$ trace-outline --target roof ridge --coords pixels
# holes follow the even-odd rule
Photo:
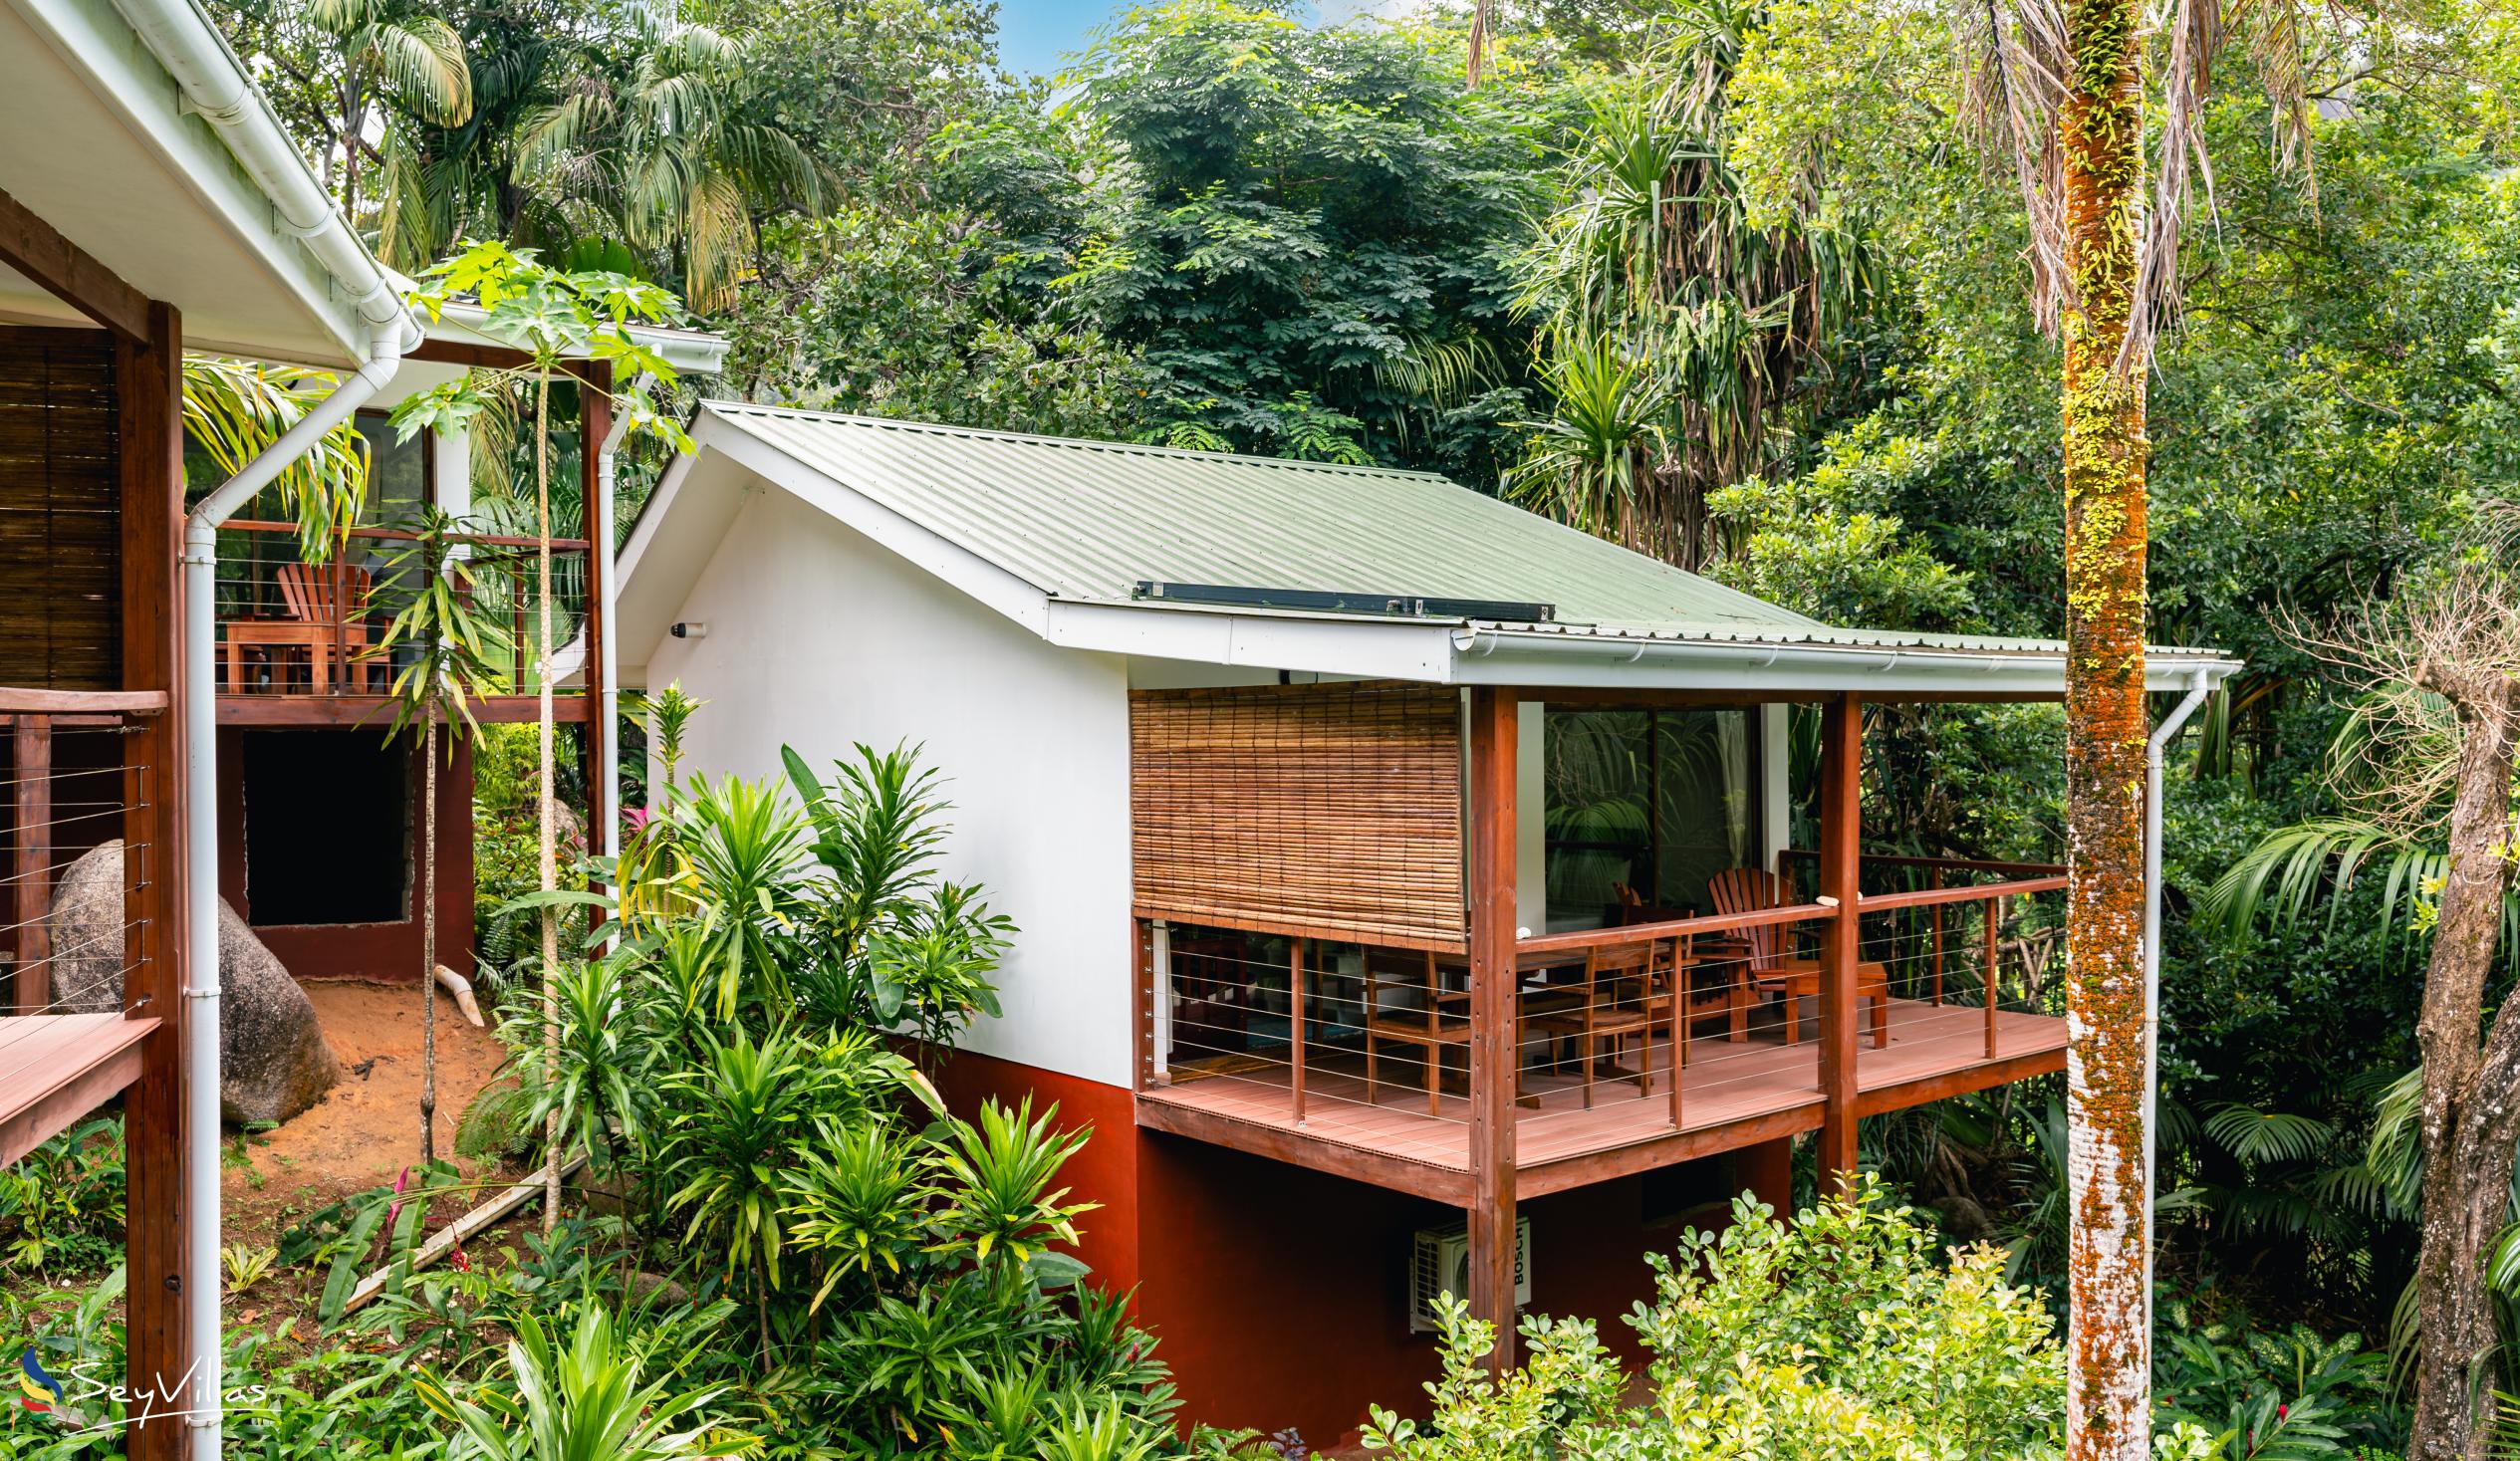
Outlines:
[[[1279,469],[1438,483],[1459,488],[1451,479],[1437,472],[1267,456],[1251,453],[1208,451],[1132,442],[1008,431],[709,397],[699,399],[700,409],[836,422],[929,434],[1208,462],[1234,462]]]

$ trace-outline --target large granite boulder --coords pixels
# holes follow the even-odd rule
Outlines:
[[[340,1070],[305,991],[224,900],[219,901],[219,921],[222,1116],[232,1123],[283,1122],[310,1107],[340,1080]],[[50,970],[56,1008],[78,1013],[114,1011],[122,1006],[124,961],[124,844],[117,839],[74,860],[59,881],[47,922],[53,954]]]

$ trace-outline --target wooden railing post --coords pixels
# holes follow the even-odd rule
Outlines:
[[[595,361],[574,365],[581,403],[580,448],[582,521],[588,529],[589,548],[582,557],[580,613],[585,646],[581,693],[590,711],[581,741],[585,753],[590,845],[600,849],[606,845],[606,833],[622,810],[613,804],[610,769],[618,753],[619,726],[605,716],[604,637],[612,627],[603,620],[603,564],[609,544],[604,538],[614,530],[602,467],[605,441],[611,433],[613,371],[609,362]]]
[[[1860,781],[1862,746],[1861,702],[1854,694],[1841,694],[1825,705],[1823,725],[1820,896],[1837,904],[1824,941],[1821,977],[1819,1075],[1825,1111],[1818,1156],[1823,1183],[1844,1186],[1857,1167],[1857,1022],[1855,1004],[1861,926],[1859,913]]]
[[[1293,1121],[1300,1128],[1307,1121],[1306,1072],[1307,1023],[1306,1018],[1306,940],[1300,936],[1290,939],[1289,1015],[1292,1059],[1291,1092]]]
[[[1996,1057],[1997,1037],[1997,1011],[1999,995],[1999,975],[2000,929],[2003,898],[1997,896],[1986,900],[1984,922],[1984,1055],[1990,1061]]]
[[[1931,1002],[1938,1008],[1943,1000],[1945,937],[1943,907],[1938,902],[1930,907],[1931,969]],[[1940,866],[1929,869],[1928,888],[1938,891],[1943,887],[1943,871]]]
[[[50,905],[52,741],[50,716],[26,712],[14,718],[15,899],[15,960],[13,1001],[18,1013],[39,1013],[49,1004],[48,975],[49,936],[45,921]]]
[[[1516,902],[1518,697],[1510,690],[1482,686],[1471,690],[1469,725],[1468,948],[1470,967],[1470,1128],[1467,1140],[1472,1193],[1468,1212],[1470,1313],[1496,1330],[1488,1365],[1499,1373],[1513,1365],[1516,1233],[1517,937]]]

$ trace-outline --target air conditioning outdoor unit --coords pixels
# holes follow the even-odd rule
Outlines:
[[[1466,1302],[1469,1292],[1469,1247],[1466,1223],[1443,1228],[1420,1230],[1414,1234],[1409,1282],[1409,1326],[1412,1333],[1437,1332],[1437,1295],[1447,1295]],[[1517,1219],[1514,1262],[1514,1302],[1517,1308],[1528,1307],[1531,1297],[1530,1264],[1531,1224],[1527,1217]]]

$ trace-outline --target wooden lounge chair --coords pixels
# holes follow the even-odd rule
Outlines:
[[[1445,1014],[1447,998],[1440,984],[1436,954],[1369,948],[1366,952],[1363,990],[1367,1103],[1376,1103],[1379,1082],[1379,1048],[1386,1043],[1413,1046],[1421,1053],[1428,1115],[1438,1115],[1444,1050],[1457,1047],[1467,1052],[1471,1026],[1465,1016]],[[1383,1010],[1381,992],[1396,987],[1420,990],[1421,1008]]]
[[[371,582],[365,569],[338,559],[322,565],[284,564],[276,572],[285,611],[281,618],[233,621],[226,625],[228,692],[244,693],[244,650],[260,646],[275,670],[275,689],[285,671],[274,656],[282,650],[307,652],[310,693],[327,694],[334,676],[336,652],[341,656],[342,678],[351,679],[361,656],[372,647],[372,627],[367,618]]]
[[[1729,936],[1738,940],[1749,966],[1750,977],[1765,992],[1784,995],[1785,1004],[1787,1044],[1800,1041],[1800,1000],[1820,995],[1821,964],[1791,951],[1783,925],[1768,924],[1742,928]],[[1760,869],[1737,867],[1718,872],[1709,882],[1710,896],[1720,914],[1738,915],[1787,906],[1786,881],[1777,874]],[[1866,960],[1857,964],[1856,997],[1872,1001],[1872,1031],[1875,1048],[1888,1046],[1888,1013],[1890,996],[1886,965]]]

